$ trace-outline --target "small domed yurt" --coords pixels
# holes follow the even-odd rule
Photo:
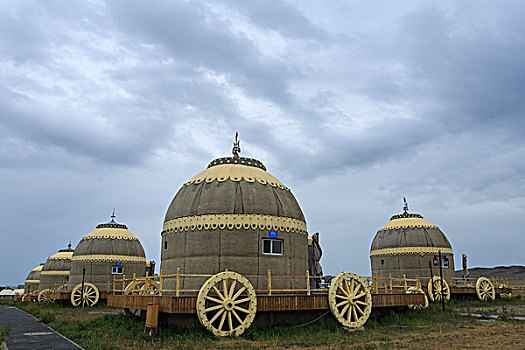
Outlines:
[[[444,233],[436,226],[423,218],[421,214],[408,213],[408,206],[405,201],[404,212],[391,217],[389,222],[378,230],[372,242],[370,254],[372,275],[377,273],[377,277],[387,277],[402,278],[404,274],[407,278],[430,277],[429,261],[432,267],[434,276],[439,276],[439,266],[434,266],[433,259],[440,252],[445,255],[449,262],[448,266],[443,265],[443,279],[448,280],[454,276],[454,264],[452,247]]]
[[[28,275],[25,281],[25,293],[30,293],[39,290],[40,278],[40,274],[43,267],[44,263],[43,263],[38,266],[31,270],[31,271]]]
[[[212,161],[205,170],[195,176],[182,186],[173,199],[166,212],[162,233],[161,268],[164,274],[176,274],[178,268],[181,274],[216,274],[227,269],[248,277],[255,289],[267,289],[267,279],[249,277],[254,275],[266,276],[269,269],[273,275],[288,276],[305,276],[308,269],[308,236],[305,218],[300,207],[291,190],[268,172],[264,164],[258,160],[238,156],[240,149],[236,141],[232,157],[219,158]],[[276,289],[305,288],[304,278],[274,278],[271,286]],[[181,289],[199,289],[207,278],[182,277],[180,285]],[[164,279],[164,288],[174,290],[176,283],[174,277]]]
[[[136,277],[144,277],[146,272],[146,262],[145,253],[141,243],[135,235],[129,231],[126,225],[118,223],[114,220],[113,214],[110,222],[97,225],[95,229],[88,234],[80,241],[75,249],[72,257],[69,287],[69,291],[74,291],[75,287],[80,286],[83,282],[90,285],[89,289],[96,287],[97,291],[97,300],[99,291],[108,291],[108,282],[112,288],[113,275],[120,279],[124,276],[130,279],[135,273]]]
[[[73,253],[73,249],[71,249],[71,244],[69,244],[68,248],[59,250],[59,251],[47,259],[46,263],[44,264],[40,273],[40,279],[39,290],[42,291],[46,289],[52,289],[61,288],[64,284],[68,282],[69,278],[71,263],[71,258]]]

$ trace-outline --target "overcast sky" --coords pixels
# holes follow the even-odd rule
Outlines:
[[[72,240],[74,245],[98,224],[108,221],[114,206],[118,221],[126,224],[143,244],[148,258],[160,262],[160,234],[166,209],[180,186],[218,157],[230,155],[234,133],[239,131],[243,156],[257,158],[294,193],[304,212],[310,233],[320,232],[325,274],[346,271],[370,275],[369,248],[377,229],[402,210],[402,197],[407,196],[411,212],[417,212],[442,229],[451,241],[458,268],[462,252],[468,254],[470,266],[525,265],[523,221],[525,210],[525,1],[279,1],[13,1],[0,0],[0,251],[0,284],[21,284],[30,270]]]

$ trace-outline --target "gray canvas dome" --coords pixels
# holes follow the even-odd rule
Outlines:
[[[28,292],[36,291],[39,289],[40,279],[40,273],[44,264],[45,263],[43,263],[31,270],[27,277],[26,276],[25,285],[25,293],[30,293]]]
[[[40,280],[39,289],[42,290],[60,286],[68,282],[69,278],[71,263],[71,258],[73,254],[73,249],[71,249],[71,244],[69,244],[68,248],[59,250],[57,253],[48,258],[40,273]]]
[[[452,277],[454,270],[453,253],[451,245],[444,233],[436,226],[426,220],[419,214],[408,213],[407,206],[402,214],[392,216],[389,222],[378,230],[372,242],[370,251],[372,274],[376,273],[380,277],[401,277],[405,275],[409,278],[430,276],[430,269],[428,263],[432,261],[434,256],[440,252],[446,255],[449,261],[449,267],[443,269],[444,277],[448,279]],[[433,267],[433,274],[439,273],[439,267]]]
[[[235,156],[216,159],[209,164],[207,168],[182,186],[173,199],[166,213],[162,234],[161,268],[165,274],[175,274],[178,267],[184,274],[214,274],[227,269],[246,275],[267,275],[269,269],[276,275],[305,275],[308,266],[307,255],[307,231],[305,219],[300,207],[291,191],[277,179],[266,171],[266,167],[256,159]],[[279,255],[268,255],[263,252],[263,239],[269,240],[270,230],[282,242],[283,250]],[[199,288],[203,281],[195,279],[187,279],[182,282],[185,289]],[[274,288],[290,288],[295,282],[288,280],[275,280]],[[174,280],[167,278],[166,282],[170,289],[174,288]],[[258,287],[265,288],[266,278]],[[252,280],[256,289],[259,281]]]
[[[115,222],[112,215],[112,220],[107,223],[97,225],[95,230],[92,231],[81,240],[75,249],[72,258],[69,288],[70,290],[82,282],[83,269],[85,269],[84,281],[95,284],[102,291],[108,290],[108,282],[113,282],[113,274],[124,275],[127,277],[132,277],[134,273],[139,277],[145,276],[146,266],[145,252],[140,242],[136,236],[128,230],[126,225]],[[119,267],[122,269],[116,270],[112,267]]]

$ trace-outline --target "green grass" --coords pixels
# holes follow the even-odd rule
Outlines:
[[[5,326],[0,326],[0,344],[3,343],[9,334],[11,330],[11,326],[9,325]]]
[[[419,311],[379,309],[375,309],[366,324],[364,330],[350,332],[339,325],[329,313],[317,322],[304,326],[280,326],[264,328],[252,326],[240,337],[216,338],[202,327],[187,329],[163,327],[151,338],[144,330],[144,319],[125,314],[122,310],[107,307],[103,303],[89,309],[74,308],[67,304],[12,303],[16,306],[42,319],[49,317],[46,321],[54,329],[86,349],[140,349],[173,348],[187,349],[234,348],[284,348],[323,347],[335,348],[353,345],[365,349],[399,347],[400,339],[408,339],[412,342],[420,342],[430,331],[444,333],[480,326],[476,319],[459,315],[454,312],[455,308],[471,307],[492,305],[497,306],[504,302],[483,303],[470,300],[468,301],[453,301],[446,305],[446,312],[441,312],[441,304],[431,304],[428,309]]]

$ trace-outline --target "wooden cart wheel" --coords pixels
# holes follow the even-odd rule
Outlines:
[[[46,302],[47,303],[53,302],[56,300],[54,299],[49,297],[50,292],[51,293],[50,289],[44,289],[38,293],[37,300],[40,303]]]
[[[432,302],[436,301],[440,301],[444,297],[446,302],[450,300],[450,289],[447,282],[439,277],[435,275],[432,280],[429,280],[428,285],[428,296]]]
[[[126,295],[158,295],[159,293],[160,286],[159,282],[153,281],[148,281],[147,284],[143,282],[132,282],[127,285],[124,291],[125,296]]]
[[[406,293],[409,294],[423,294],[424,298],[424,304],[412,304],[408,305],[409,308],[415,310],[419,310],[428,308],[429,304],[428,298],[426,294],[423,290],[423,289],[412,286],[413,287],[409,287]]]
[[[29,301],[29,293],[24,293],[22,296],[21,300],[24,301]]]
[[[488,278],[484,277],[479,277],[476,282],[476,293],[480,301],[487,301],[489,300],[494,301],[495,299],[495,289],[492,283]]]
[[[499,292],[501,293],[498,293],[501,299],[510,299],[512,295],[512,293],[511,292],[507,293],[503,292],[504,293]],[[498,287],[501,288],[507,288],[507,286],[503,284],[502,284]]]
[[[82,294],[82,284],[76,285],[72,291],[71,296],[71,301],[72,305],[76,307],[80,306],[85,307],[85,306],[90,307],[94,306],[98,302],[99,298],[99,290],[94,284],[90,283],[84,283],[84,289]]]
[[[128,284],[124,290],[124,294],[127,295],[139,295],[140,293],[141,288],[143,285],[143,283],[137,282],[132,282]]]
[[[196,310],[198,318],[201,324],[216,336],[241,335],[252,323],[256,314],[257,302],[255,290],[249,280],[245,277],[235,272],[227,271],[216,274],[209,278],[200,289],[197,298]]]
[[[333,315],[339,323],[348,328],[357,328],[363,325],[368,319],[372,309],[372,297],[368,286],[361,277],[353,273],[343,272],[333,279],[330,286],[328,294],[328,298],[330,309]]]

